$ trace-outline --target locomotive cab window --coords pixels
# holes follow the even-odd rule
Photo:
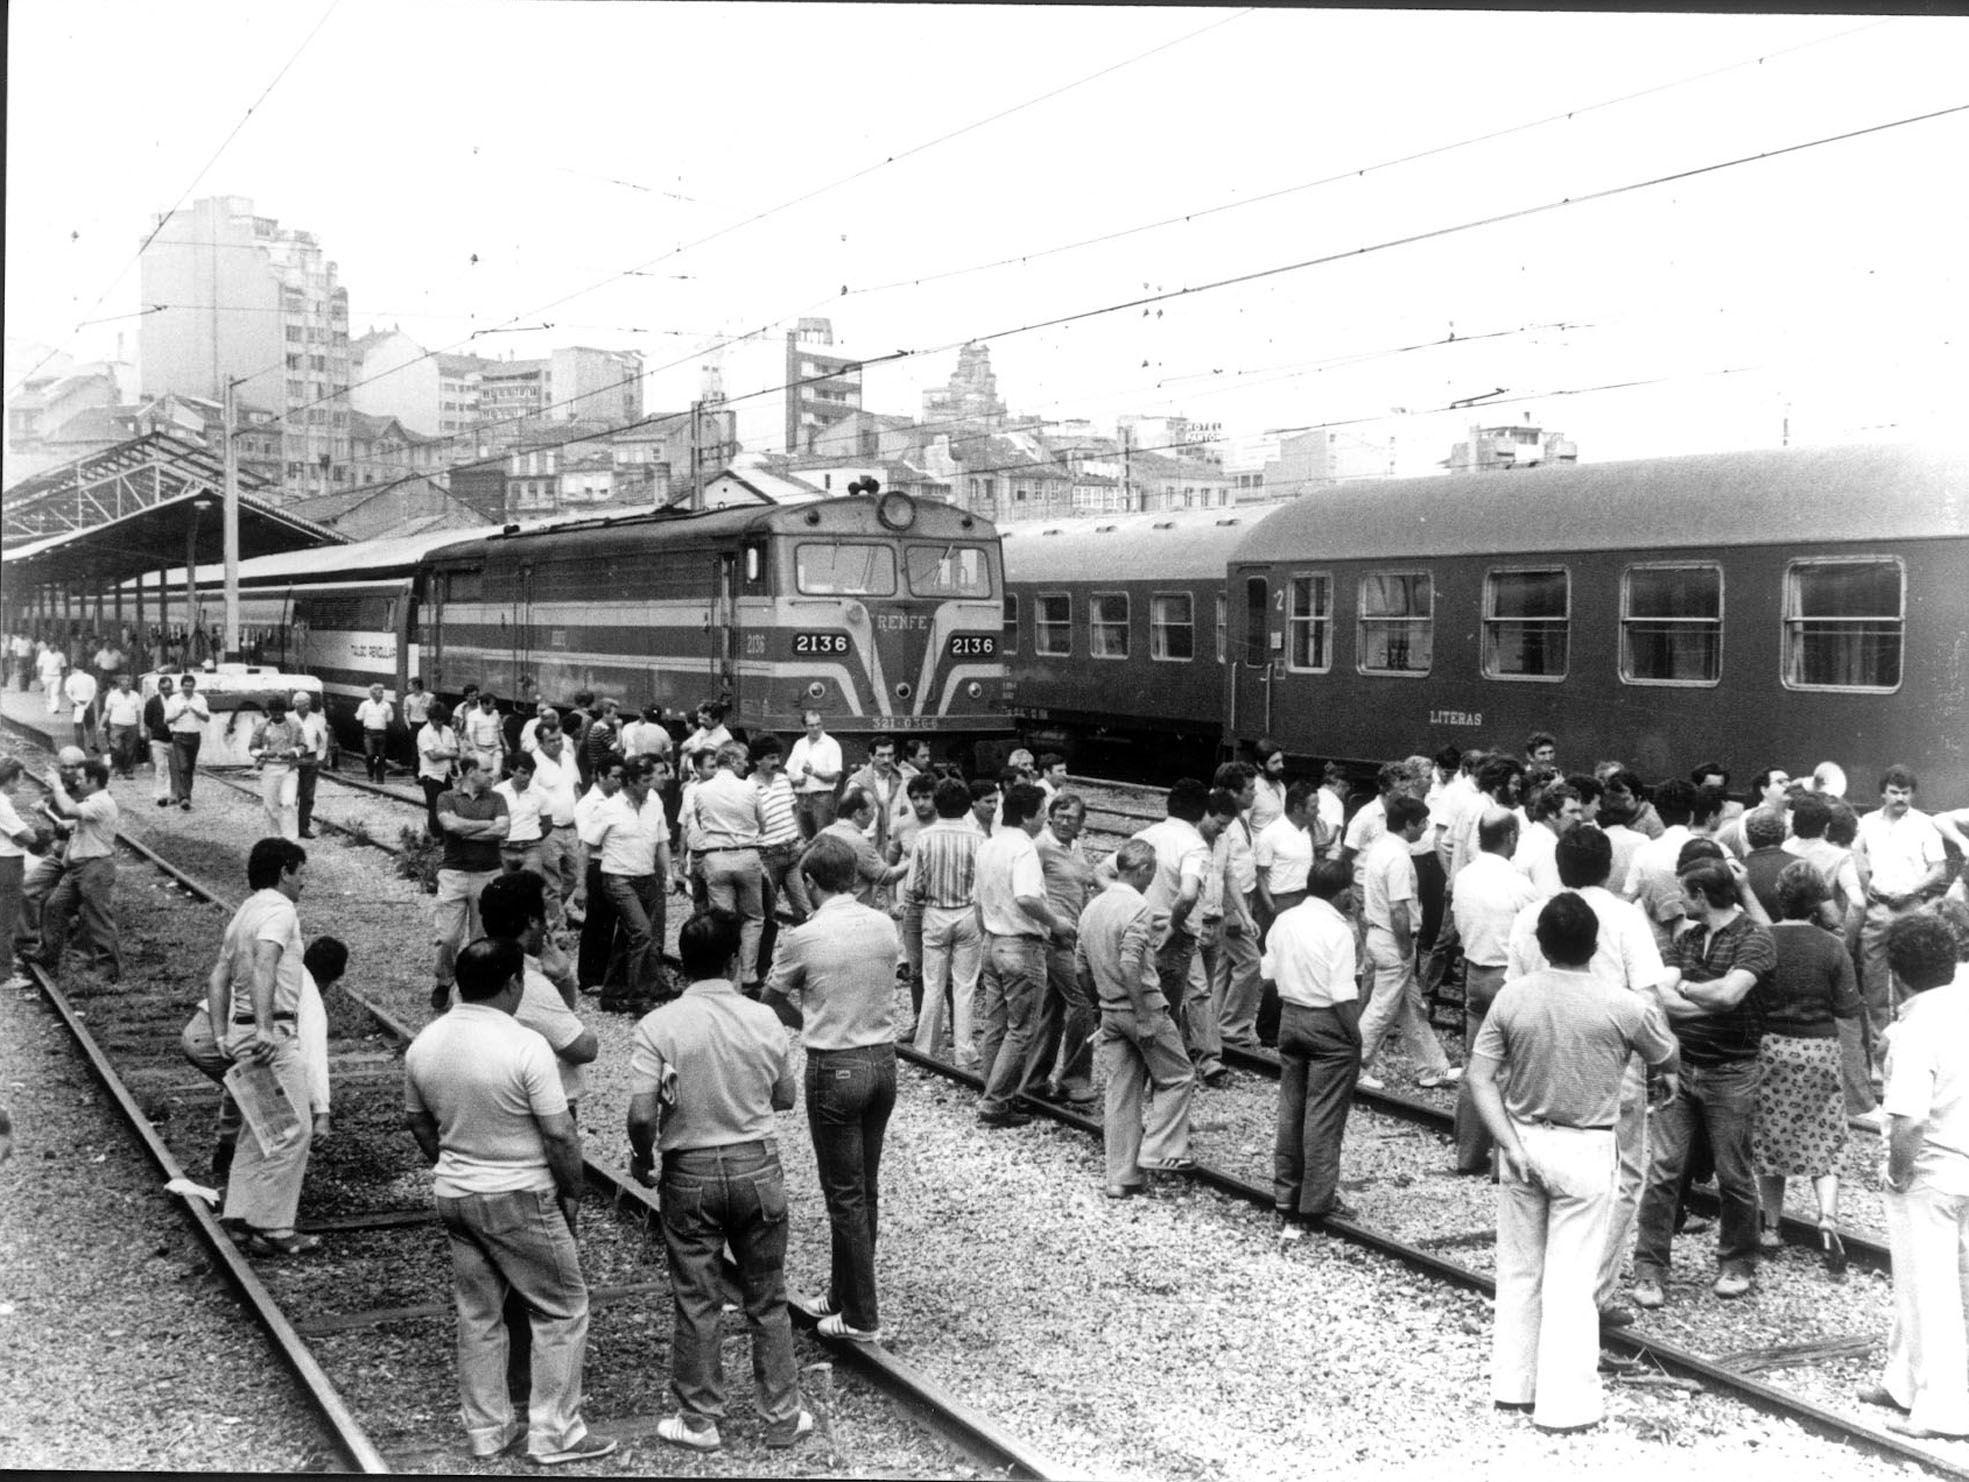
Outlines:
[[[1003,599],[1002,638],[1002,652],[1009,654],[1016,652],[1019,628],[1019,603],[1016,594],[1007,593]]]
[[[1433,585],[1429,572],[1381,572],[1364,575],[1359,583],[1358,666],[1361,673],[1420,677],[1429,674],[1433,657]]]
[[[1287,664],[1289,669],[1304,672],[1327,672],[1332,663],[1332,579],[1325,573],[1295,574],[1290,579],[1289,592]]]
[[[809,595],[893,596],[896,591],[896,567],[893,546],[850,543],[839,544],[799,544],[795,551],[796,581],[799,592]]]
[[[909,545],[904,552],[910,592],[918,597],[988,598],[992,591],[987,551],[983,546],[945,543]]]
[[[1035,599],[1035,654],[1048,656],[1067,656],[1072,653],[1071,600],[1068,594],[1040,594]]]
[[[1095,592],[1089,598],[1089,623],[1090,655],[1095,658],[1126,659],[1129,653],[1129,599],[1125,593],[1105,593]]]
[[[1892,691],[1901,684],[1905,596],[1904,570],[1899,559],[1888,557],[1795,559],[1786,570],[1784,682],[1790,688]]]
[[[764,592],[768,586],[768,566],[766,549],[763,543],[749,540],[743,547],[742,564],[743,583],[748,592]]]
[[[1622,581],[1620,678],[1629,684],[1711,686],[1721,682],[1723,573],[1716,563],[1660,563],[1628,567]]]
[[[1163,593],[1152,596],[1151,617],[1151,658],[1158,661],[1187,662],[1195,657],[1194,612],[1193,596],[1188,593]]]
[[[1489,678],[1557,681],[1567,674],[1569,641],[1569,572],[1564,568],[1491,570],[1485,580],[1483,639],[1483,674]]]

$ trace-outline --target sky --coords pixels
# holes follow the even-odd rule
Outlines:
[[[1969,104],[1969,21],[1960,18],[1063,7],[556,3],[552,0],[303,0],[295,4],[17,0],[9,8],[5,330],[8,391],[50,347],[84,360],[137,350],[138,244],[159,211],[204,195],[247,195],[260,213],[316,234],[349,292],[352,332],[397,325],[429,347],[526,356],[571,342],[644,351],[651,411],[686,405],[718,338],[824,315],[847,352],[869,358],[863,397],[870,409],[914,414],[967,339],[986,337],[1001,396],[1015,410],[1054,418],[1183,415],[1240,436],[1314,426],[1397,451],[1401,472],[1427,472],[1472,423],[1530,422],[1569,435],[1585,461],[1803,443],[1958,438],[1969,393],[1968,111],[1898,122]]]

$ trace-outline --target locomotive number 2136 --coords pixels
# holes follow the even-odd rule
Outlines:
[[[850,651],[850,640],[846,634],[797,632],[793,636],[793,654],[801,656],[846,656]]]

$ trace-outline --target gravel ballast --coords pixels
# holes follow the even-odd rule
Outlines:
[[[1610,1386],[1608,1425],[1580,1437],[1550,1438],[1488,1405],[1488,1304],[1333,1239],[1280,1248],[1266,1215],[1179,1181],[1161,1182],[1153,1198],[1113,1203],[1102,1197],[1098,1141],[1049,1125],[990,1132],[975,1126],[973,1093],[907,1067],[884,1161],[881,1275],[889,1347],[1063,1463],[1099,1477],[1477,1476],[1656,1475],[1667,1465],[1736,1478],[1901,1475],[1901,1466],[1826,1442],[1729,1399],[1671,1389]],[[392,876],[381,854],[325,839],[313,841],[303,928],[341,934],[357,952],[352,981],[413,1025],[427,1016],[429,898]],[[1489,1226],[1480,1180],[1455,1180],[1471,1193],[1448,1211],[1423,1164],[1444,1161],[1440,1142],[1371,1137],[1358,1114],[1346,1177],[1376,1181],[1365,1224],[1402,1209],[1439,1235]],[[148,781],[118,785],[132,829],[216,884],[243,894],[240,862],[258,811],[246,798],[201,787],[196,811],[147,810]],[[1230,1090],[1198,1093],[1198,1155],[1263,1181],[1268,1160],[1270,1089],[1242,1073]],[[794,1289],[814,1290],[827,1270],[827,1231],[801,1108],[782,1116],[780,1141],[794,1214],[788,1276]],[[589,1000],[583,1012],[604,1043],[581,1118],[592,1156],[623,1165],[629,1018],[600,1013]],[[645,1360],[632,1374],[593,1366],[591,1420],[604,1430],[617,1404],[657,1409],[664,1371]],[[1759,1293],[1767,1342],[1813,1338],[1804,1294],[1789,1315]],[[453,1426],[447,1389],[404,1397],[430,1434]],[[651,1445],[630,1447],[623,1470],[688,1470],[698,1462]],[[1487,1247],[1445,1251],[1464,1264],[1489,1264]],[[742,1346],[727,1356],[735,1381],[745,1376]],[[844,1448],[859,1468],[880,1464],[853,1445]],[[667,1302],[641,1325],[667,1330]],[[1663,1322],[1697,1299],[1679,1292]],[[323,813],[340,816],[324,786]]]

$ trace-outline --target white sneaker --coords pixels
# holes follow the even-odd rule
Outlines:
[[[1386,1083],[1379,1078],[1363,1070],[1357,1077],[1356,1088],[1370,1091],[1379,1092],[1386,1089]]]
[[[1457,1084],[1463,1076],[1463,1067],[1451,1067],[1440,1075],[1418,1077],[1417,1085],[1424,1089],[1433,1089],[1444,1086]]]
[[[1878,1133],[1884,1132],[1886,1124],[1886,1116],[1883,1109],[1877,1106],[1867,1112],[1855,1115],[1849,1118],[1850,1126]]]

